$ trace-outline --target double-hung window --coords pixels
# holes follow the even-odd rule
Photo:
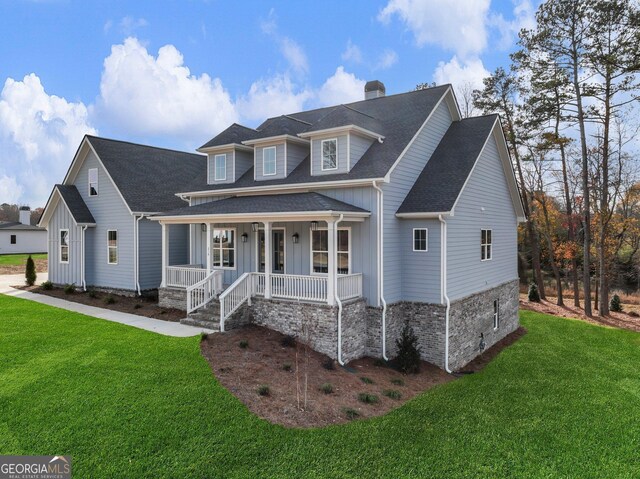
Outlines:
[[[227,154],[219,154],[214,156],[214,177],[215,181],[226,180],[226,166]]]
[[[15,235],[10,235],[10,244],[15,245],[17,242],[17,236]]]
[[[88,170],[88,182],[89,196],[98,196],[98,168],[92,168]]]
[[[274,146],[272,147],[267,147],[263,148],[263,175],[268,176],[276,174],[276,147]]]
[[[117,230],[108,230],[107,234],[108,238],[107,244],[108,250],[108,264],[118,264],[118,245]]]
[[[428,251],[428,229],[424,228],[413,228],[413,251]]]
[[[322,157],[322,170],[333,170],[337,169],[337,139],[329,139],[321,141]]]
[[[328,231],[325,229],[311,230],[312,239],[311,244],[312,273],[319,274],[324,274],[328,273],[328,261],[329,257],[328,244]],[[338,274],[350,274],[350,231],[347,227],[343,229],[338,229],[337,236],[337,270]]]
[[[69,263],[69,229],[61,229],[59,232],[59,263]]]
[[[488,229],[481,229],[481,260],[484,261],[492,259],[492,230]]]
[[[494,300],[493,305],[493,326],[494,330],[497,330],[499,326],[499,304],[498,300]]]
[[[235,229],[214,229],[213,232],[212,255],[212,263],[213,267],[220,268],[235,269]]]

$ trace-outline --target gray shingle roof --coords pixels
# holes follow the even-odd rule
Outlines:
[[[211,140],[200,147],[202,149],[217,146],[232,144],[239,144],[243,141],[256,138],[258,134],[257,130],[234,123]]]
[[[175,196],[176,192],[189,191],[207,180],[207,167],[206,156],[161,148],[153,147],[91,136],[86,136],[92,145],[130,208],[134,212],[158,212],[176,208],[186,205],[184,201]]]
[[[31,225],[26,225],[19,222],[0,221],[0,230],[9,230],[13,231],[17,230],[34,231],[45,231],[45,228],[43,228]]]
[[[378,133],[383,129],[382,122],[375,118],[362,112],[345,105],[339,105],[313,124],[306,132],[318,131],[348,125],[355,125],[368,130]]]
[[[265,195],[233,197],[178,209],[166,212],[158,216],[220,215],[255,213],[290,213],[311,211],[316,212],[329,212],[368,213],[368,211],[350,204],[334,199],[318,193],[310,192],[308,193],[300,193],[276,195]]]
[[[59,192],[68,208],[75,221],[80,224],[95,223],[95,220],[75,185],[65,185],[57,184],[53,187]]]
[[[451,211],[473,167],[488,137],[497,118],[497,114],[470,118],[452,123],[399,209],[396,213],[434,213]]]

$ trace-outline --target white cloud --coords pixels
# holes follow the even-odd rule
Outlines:
[[[235,107],[229,95],[218,78],[212,78],[206,74],[194,76],[184,64],[182,54],[172,45],[166,45],[159,49],[157,57],[150,55],[145,47],[135,38],[128,38],[121,44],[112,46],[111,53],[105,60],[100,86],[100,95],[96,108],[96,113],[106,118],[109,122],[131,135],[168,135],[188,141],[199,141],[222,130],[237,119]]]
[[[280,34],[278,30],[277,15],[272,7],[266,20],[262,20],[260,24],[262,32],[272,37],[278,45],[282,54],[294,71],[299,74],[308,74],[309,66],[306,54],[301,46],[294,40],[286,36]]]
[[[323,106],[347,103],[364,99],[364,90],[365,80],[358,79],[353,73],[349,73],[345,71],[343,66],[339,66],[331,77],[328,78],[316,93],[316,103]]]
[[[363,62],[363,58],[361,50],[358,45],[352,43],[351,39],[349,39],[345,50],[342,54],[341,57],[343,61],[349,61],[354,63],[359,64]]]
[[[460,62],[456,55],[447,63],[440,61],[433,75],[434,80],[437,84],[452,83],[454,87],[459,88],[465,85],[469,84],[476,89],[482,88],[483,84],[482,80],[491,74],[485,68],[481,59],[475,58]]]
[[[445,49],[454,51],[460,57],[477,54],[484,50],[487,44],[487,18],[490,4],[490,0],[431,0],[427,1],[419,0],[389,0],[388,4],[381,10],[378,16],[379,21],[387,23],[396,15],[412,32],[419,47],[428,44],[438,45]]]
[[[385,49],[379,57],[378,61],[374,67],[374,70],[378,70],[387,69],[394,65],[398,60],[398,56],[395,51],[390,49]]]
[[[119,26],[123,34],[128,36],[132,34],[137,30],[148,25],[147,19],[141,18],[135,18],[131,16],[125,16],[120,20]]]
[[[535,17],[536,8],[531,0],[512,0],[514,4],[513,13],[513,19],[509,20],[505,19],[501,12],[490,15],[489,24],[500,34],[497,43],[498,48],[505,50],[509,49],[513,44],[520,30],[524,28],[529,29],[534,28],[536,24]]]
[[[279,75],[268,79],[260,79],[252,84],[248,93],[239,98],[237,102],[237,107],[241,117],[250,121],[263,120],[269,117],[283,114],[296,112],[302,110],[306,101],[313,97],[313,92],[306,89],[299,89],[291,80],[288,75]]]
[[[61,181],[84,134],[97,134],[96,130],[89,124],[87,107],[82,103],[74,103],[57,96],[47,94],[39,78],[34,74],[26,75],[21,82],[8,77],[0,94],[0,202],[8,201],[29,203],[33,207],[43,206],[54,183]]]

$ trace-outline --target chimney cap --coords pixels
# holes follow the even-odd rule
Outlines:
[[[377,91],[381,91],[382,93],[386,93],[386,89],[384,84],[381,81],[377,80],[371,80],[366,83],[364,89],[365,92]]]
[[[30,207],[28,206],[20,206],[19,209],[19,211],[30,211]]]

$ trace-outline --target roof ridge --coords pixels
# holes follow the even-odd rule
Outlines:
[[[189,152],[185,151],[162,147],[154,146],[138,143],[133,142],[125,140],[121,140],[86,134],[85,137],[100,140],[123,144],[127,144],[135,146],[147,148],[157,150],[162,150],[171,152],[184,154],[200,158],[204,158],[204,155]]]
[[[282,116],[298,122],[311,126],[312,124],[308,122],[301,120],[292,116],[288,114],[287,114],[282,115]]]
[[[363,112],[346,104],[342,104],[339,106],[342,106],[348,109],[375,120],[379,120],[373,116]]]

